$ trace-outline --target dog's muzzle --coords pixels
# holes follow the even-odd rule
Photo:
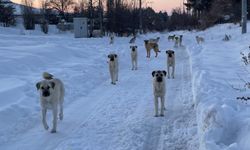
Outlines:
[[[162,82],[163,81],[162,77],[157,77],[156,80],[158,82]]]
[[[132,47],[132,51],[135,51],[134,47],[133,49]]]
[[[110,58],[110,61],[114,61],[114,58]]]
[[[43,91],[42,95],[45,97],[46,97],[50,96],[50,92],[48,91]]]

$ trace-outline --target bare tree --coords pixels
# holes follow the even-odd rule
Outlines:
[[[74,5],[74,1],[72,0],[49,0],[49,4],[50,8],[55,9],[58,11],[59,11],[63,18],[65,18],[65,13],[69,11],[73,6]]]
[[[35,28],[35,15],[33,9],[33,4],[32,0],[22,0],[22,3],[23,5],[21,10],[22,12],[24,24],[25,29],[30,30],[36,29]]]

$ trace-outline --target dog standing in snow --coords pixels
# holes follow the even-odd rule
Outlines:
[[[108,55],[109,61],[109,70],[111,78],[111,84],[114,84],[115,86],[116,82],[117,80],[118,82],[118,58],[117,54],[110,54]]]
[[[175,39],[175,43],[174,47],[177,48],[179,44],[179,37],[175,36],[174,41]]]
[[[45,129],[47,130],[50,128],[49,127],[46,120],[46,114],[48,109],[52,109],[53,115],[53,126],[51,132],[52,133],[56,133],[57,129],[58,106],[59,104],[59,119],[62,120],[63,120],[63,104],[65,91],[64,86],[62,81],[56,78],[53,78],[53,75],[50,74],[46,72],[44,72],[43,75],[44,80],[41,81],[36,84],[36,87],[40,94],[40,102],[42,110],[42,122]]]
[[[175,33],[174,35],[169,35],[168,37],[168,41],[172,40],[173,41],[175,37]]]
[[[167,75],[166,71],[162,70],[164,71],[157,70],[159,71],[154,71],[152,72],[153,80],[153,90],[154,96],[155,112],[155,117],[158,117],[158,99],[159,97],[161,101],[160,116],[164,116],[164,112],[165,106],[164,107],[165,100],[166,88],[165,81],[166,73]]]
[[[137,51],[137,46],[130,46],[131,50],[131,56],[132,66],[132,70],[137,70],[137,57],[138,59],[137,54],[138,56]]]
[[[167,66],[168,78],[170,78],[170,67],[172,67],[172,71],[171,74],[172,78],[174,78],[175,70],[175,52],[172,50],[168,50],[166,51],[167,57]]]
[[[158,52],[160,52],[158,44],[156,43],[149,42],[149,40],[144,40],[145,48],[146,48],[147,56],[146,57],[150,58],[150,52],[152,48],[154,50],[156,55],[154,56],[157,57],[158,56]]]
[[[113,44],[114,42],[114,34],[113,32],[110,36],[110,44]]]
[[[183,35],[180,35],[179,40],[179,46],[182,46],[182,43]]]
[[[136,37],[137,36],[133,36],[130,40],[129,42],[130,44],[135,43]]]
[[[196,35],[196,40],[198,44],[203,43],[205,41],[203,37],[197,36]]]

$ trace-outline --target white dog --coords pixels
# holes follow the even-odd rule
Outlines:
[[[172,78],[174,78],[175,70],[175,52],[172,50],[168,50],[166,51],[167,57],[167,64],[168,78],[170,78],[170,67],[172,67],[172,73],[171,74]]]
[[[166,88],[165,81],[166,73],[167,75],[166,71],[162,70],[164,71],[157,70],[159,71],[154,71],[152,72],[153,80],[153,91],[154,95],[155,111],[155,117],[158,117],[158,99],[159,97],[161,101],[161,105],[160,116],[164,116],[164,112],[165,106],[164,107],[165,100]]]
[[[203,43],[205,41],[203,37],[197,36],[196,35],[196,40],[198,44]]]
[[[118,70],[119,72],[118,67],[118,58],[117,54],[110,54],[108,55],[109,61],[109,70],[111,78],[111,84],[114,84],[115,86],[116,82],[117,80],[118,82]]]
[[[59,111],[59,117],[61,121],[63,118],[63,104],[65,91],[64,86],[61,80],[52,77],[54,76],[46,72],[44,72],[43,75],[44,80],[41,81],[36,84],[37,90],[39,90],[40,96],[40,102],[42,110],[42,122],[45,129],[47,130],[50,128],[49,127],[46,120],[46,114],[48,109],[52,109],[53,113],[53,126],[51,132],[51,133],[55,133],[57,128],[58,104],[60,108]]]
[[[137,46],[130,46],[131,50],[131,56],[132,66],[132,70],[137,70],[137,54],[138,56],[137,51]]]

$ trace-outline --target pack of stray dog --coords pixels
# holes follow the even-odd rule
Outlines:
[[[43,80],[36,83],[36,87],[39,92],[40,98],[40,102],[42,113],[42,123],[45,130],[49,130],[49,126],[47,123],[46,116],[48,110],[52,110],[53,117],[51,133],[57,133],[57,123],[58,115],[60,120],[63,120],[63,106],[65,91],[64,84],[60,79],[56,78],[51,74],[47,72],[42,73]],[[175,77],[175,52],[172,50],[166,50],[167,58],[167,72],[164,70],[156,70],[152,72],[153,82],[153,89],[155,112],[155,117],[164,116],[165,105],[166,85],[165,78]],[[115,53],[111,53],[107,56],[108,58],[108,66],[111,80],[111,84],[116,85],[118,79],[119,65],[118,60],[119,56]],[[155,39],[144,40],[145,47],[147,52],[147,57],[150,57],[150,52],[152,48],[156,53],[155,57],[157,57],[159,51],[160,52],[158,44],[160,38],[159,37]],[[131,52],[131,60],[132,70],[138,70],[138,50],[136,45],[130,46]],[[178,44],[181,44],[182,36],[178,37],[174,35],[168,38],[169,40],[176,39],[179,41]],[[114,37],[113,33],[110,37],[110,44],[113,44]],[[129,43],[134,43],[136,37],[133,37]],[[158,106],[160,98],[160,112]],[[172,71],[169,71],[171,67]]]

